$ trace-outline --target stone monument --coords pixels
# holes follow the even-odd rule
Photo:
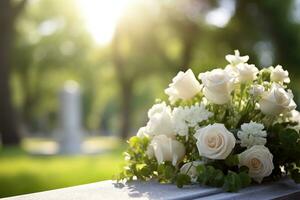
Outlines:
[[[77,154],[81,152],[81,146],[83,134],[82,133],[82,126],[81,119],[82,115],[81,110],[81,94],[79,86],[77,82],[73,81],[66,81],[62,89],[59,94],[60,104],[59,116],[60,118],[59,153],[66,154]]]

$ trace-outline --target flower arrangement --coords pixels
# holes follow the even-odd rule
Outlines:
[[[148,112],[149,120],[145,126],[139,129],[137,135],[129,139],[129,146],[125,154],[126,165],[118,180],[145,180],[156,179],[162,183],[175,183],[179,187],[190,184],[198,183],[204,185],[223,187],[224,190],[233,192],[254,182],[271,181],[286,175],[290,176],[295,182],[300,183],[300,138],[298,122],[300,118],[299,112],[295,110],[296,105],[293,99],[293,95],[287,85],[290,81],[288,72],[279,65],[259,70],[254,64],[248,64],[249,56],[242,56],[237,49],[234,55],[228,55],[224,58],[230,63],[223,69],[215,69],[198,75],[199,82],[191,69],[177,74],[164,92],[169,96],[169,103],[159,100]]]

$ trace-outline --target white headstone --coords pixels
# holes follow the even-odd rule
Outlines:
[[[67,154],[76,154],[81,152],[81,145],[83,134],[82,136],[81,117],[81,95],[79,86],[77,82],[73,81],[67,81],[64,86],[60,93],[60,128],[60,153]]]

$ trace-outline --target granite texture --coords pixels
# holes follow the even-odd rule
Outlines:
[[[42,192],[18,196],[7,198],[3,198],[9,200],[99,200],[103,199],[108,200],[115,200],[119,199],[124,200],[144,200],[152,199],[156,200],[163,199],[176,200],[174,199],[182,200],[195,199],[200,200],[205,199],[210,200],[249,199],[261,200],[270,199],[300,199],[300,185],[297,185],[288,179],[284,179],[278,182],[270,184],[256,185],[243,189],[237,193],[227,193],[217,188],[203,187],[198,185],[188,186],[180,189],[173,185],[167,184],[159,184],[156,182],[132,182],[127,184],[117,183],[114,181],[106,181],[89,184],[66,188]]]

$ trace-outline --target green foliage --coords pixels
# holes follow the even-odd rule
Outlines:
[[[225,160],[225,164],[230,167],[233,166],[235,166],[239,164],[239,160],[238,155],[232,155],[232,154],[228,156]]]
[[[298,185],[300,182],[300,169],[298,168],[296,168],[290,171],[290,176]]]
[[[181,188],[185,185],[187,185],[191,183],[191,179],[188,175],[180,173],[176,176],[175,182],[178,188]]]
[[[212,166],[199,165],[197,168],[198,173],[199,173],[197,181],[201,184],[206,185],[217,187],[223,187],[224,190],[230,192],[235,192],[242,188],[247,186],[251,184],[251,179],[246,171],[242,171],[238,173],[231,171],[230,171],[226,174],[224,174],[221,170],[217,169],[216,169]]]
[[[149,141],[149,139],[145,137],[144,138],[140,138],[135,136],[135,137],[130,138],[128,142],[129,143],[129,147],[125,153],[124,154],[127,161],[124,167],[124,171],[120,173],[118,177],[118,180],[133,180],[135,177],[142,180],[146,180],[152,177],[154,171],[158,171],[156,170],[161,168],[157,167],[157,163],[152,159],[148,158],[148,157],[145,152],[146,152]]]

